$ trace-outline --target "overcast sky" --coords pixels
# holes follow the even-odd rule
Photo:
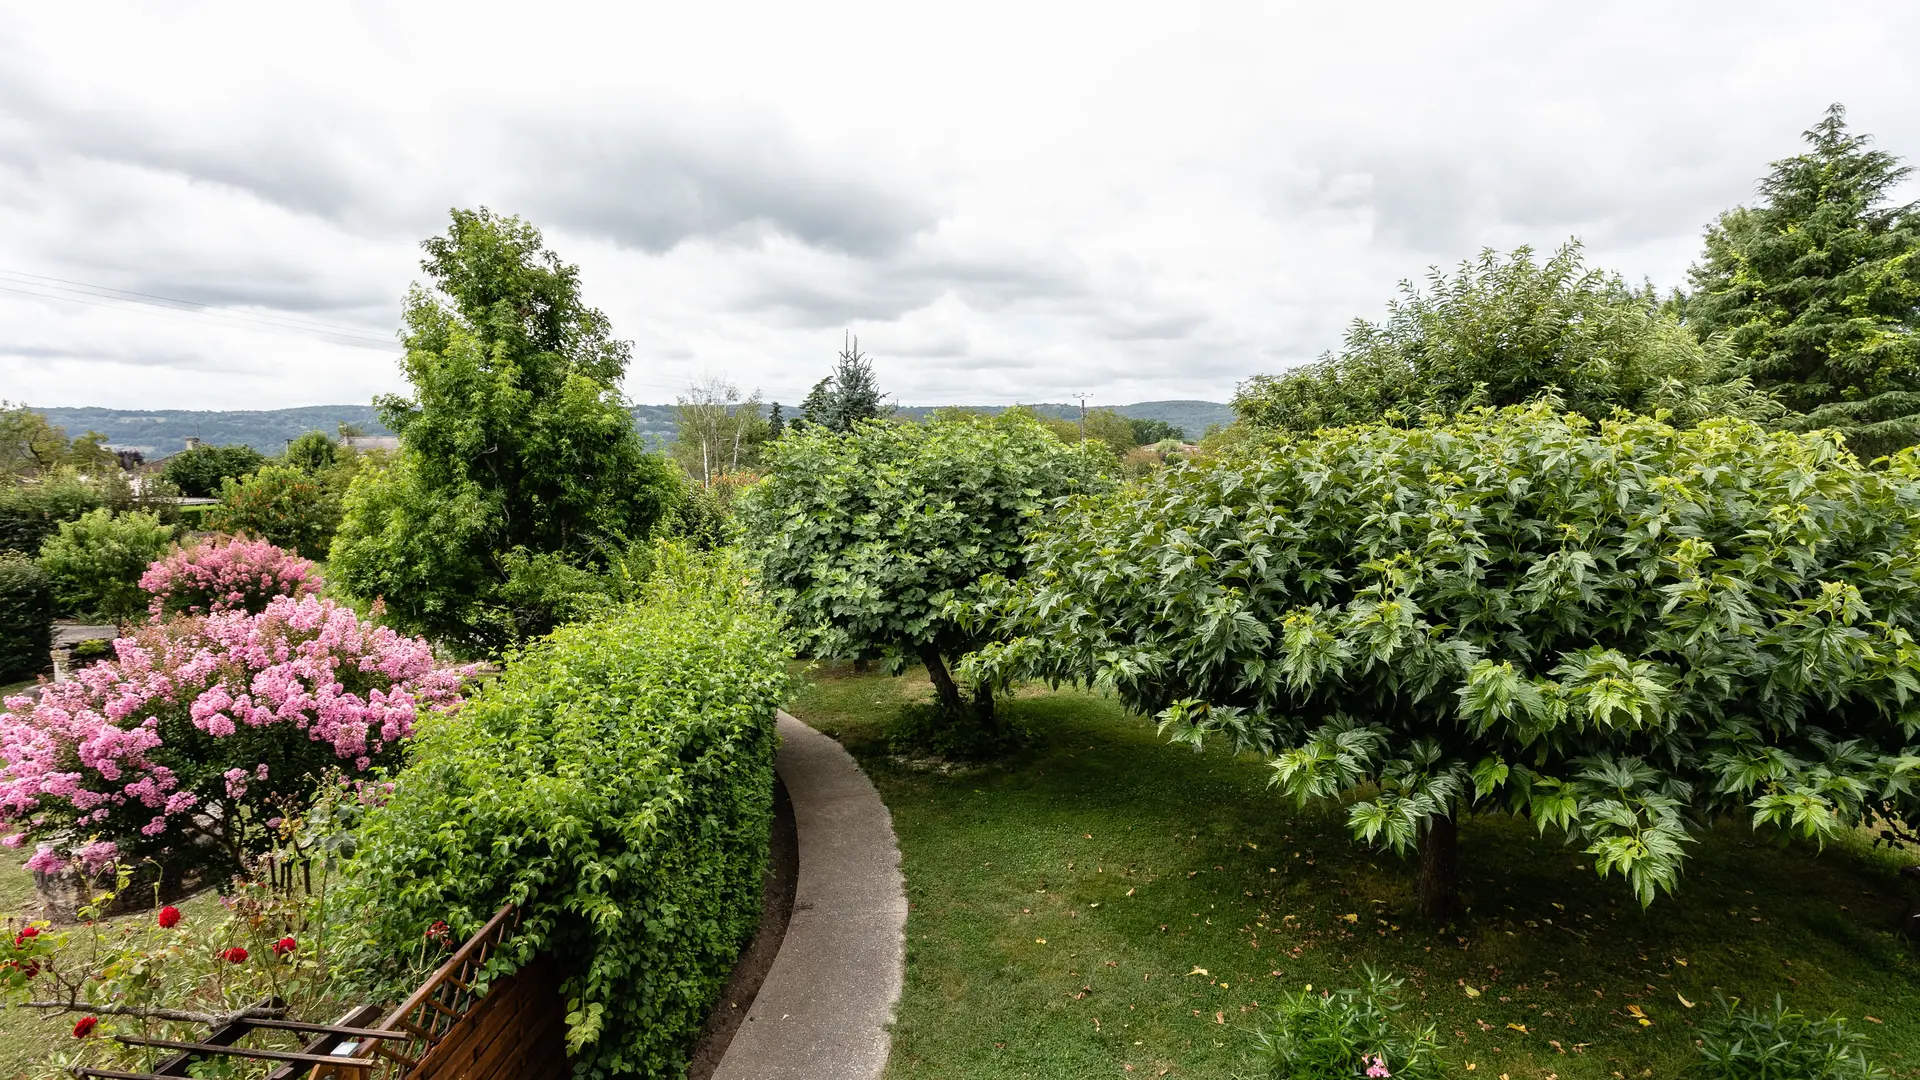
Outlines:
[[[1226,398],[1242,378],[1313,359],[1356,317],[1377,318],[1397,281],[1478,251],[1584,239],[1593,262],[1666,287],[1681,283],[1712,215],[1751,196],[1755,179],[1835,100],[1885,149],[1920,160],[1920,3],[1404,4],[793,4],[115,4],[0,1],[0,396],[50,406],[249,408],[352,402],[401,387],[392,343],[404,290],[420,277],[418,241],[445,228],[448,207],[483,205],[529,217],[564,258],[581,265],[587,296],[635,346],[627,393],[638,402],[666,402],[692,378],[716,374],[790,403],[826,370],[846,328],[856,332],[898,401],[920,403]]]

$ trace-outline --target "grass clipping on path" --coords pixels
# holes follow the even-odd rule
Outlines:
[[[1261,762],[1170,746],[1110,700],[1074,692],[1022,694],[1007,706],[1035,735],[1030,747],[989,766],[942,770],[888,753],[887,729],[901,707],[926,695],[925,677],[859,676],[822,667],[790,708],[860,756],[890,809],[902,849],[909,902],[907,983],[896,1021],[889,1078],[1241,1076],[1255,1032],[1283,993],[1359,985],[1362,962],[1403,977],[1407,1019],[1437,1025],[1448,1075],[1494,1078],[1673,1078],[1691,1063],[1697,1026],[1707,1021],[1715,991],[1769,1003],[1776,993],[1807,1014],[1837,1012],[1874,1037],[1875,1055],[1899,1076],[1920,1076],[1920,953],[1890,932],[1903,907],[1893,856],[1859,847],[1776,849],[1757,844],[1743,825],[1703,833],[1680,894],[1643,913],[1618,884],[1596,880],[1585,857],[1510,819],[1472,819],[1462,826],[1463,921],[1445,933],[1419,923],[1410,865],[1353,844],[1337,809],[1299,810],[1269,787]]]

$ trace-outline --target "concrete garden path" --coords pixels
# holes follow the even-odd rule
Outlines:
[[[793,911],[781,948],[747,1015],[715,1072],[715,1080],[872,1080],[882,1073],[890,1050],[889,1026],[903,985],[906,902],[891,816],[870,781],[840,744],[782,712],[777,716],[781,743],[775,765],[791,796],[798,835],[799,866]]]

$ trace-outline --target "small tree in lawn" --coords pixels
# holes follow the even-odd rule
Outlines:
[[[794,428],[764,449],[765,479],[742,497],[736,509],[764,582],[789,619],[804,651],[818,657],[848,659],[879,655],[895,669],[912,657],[925,664],[945,719],[993,723],[992,689],[979,686],[970,702],[950,673],[950,665],[987,639],[951,617],[950,602],[973,603],[979,580],[990,573],[1017,579],[1024,570],[1023,540],[1058,498],[1104,486],[1110,452],[1062,443],[1029,418],[1010,417],[896,425],[869,421],[842,435],[816,425]]]
[[[1904,453],[1886,470],[1866,469],[1830,437],[1777,433],[1727,418],[1682,431],[1648,418],[1594,422],[1541,405],[1468,413],[1445,427],[1350,427],[1238,450],[1197,467],[1177,466],[1111,498],[1079,500],[1033,542],[1024,582],[1002,588],[974,622],[1008,637],[977,657],[980,673],[1103,684],[1184,742],[1217,737],[1270,758],[1275,783],[1301,800],[1366,794],[1348,809],[1356,838],[1420,853],[1420,901],[1429,914],[1445,918],[1456,904],[1456,824],[1470,812],[1514,812],[1583,846],[1600,874],[1621,873],[1643,905],[1677,885],[1692,832],[1718,814],[1822,841],[1873,817],[1910,827],[1920,812],[1911,784],[1920,771],[1920,644],[1920,457]]]

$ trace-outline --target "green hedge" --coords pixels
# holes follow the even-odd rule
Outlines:
[[[362,825],[348,883],[330,902],[367,982],[396,996],[441,958],[421,948],[422,936],[437,919],[450,924],[458,941],[507,900],[521,904],[526,922],[501,968],[513,968],[537,951],[553,953],[563,967],[576,1076],[680,1077],[693,1039],[757,922],[771,819],[775,710],[789,690],[785,635],[730,552],[695,554],[663,547],[641,601],[562,628],[519,654],[453,718],[425,721],[390,801]]]
[[[18,554],[0,553],[0,684],[30,677],[47,667],[50,659],[53,613],[52,588],[48,574],[30,559]]]

